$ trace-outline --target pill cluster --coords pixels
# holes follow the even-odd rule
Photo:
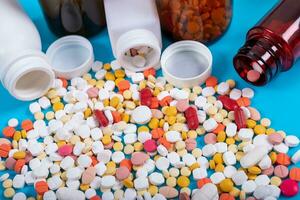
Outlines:
[[[257,110],[250,105],[255,92],[249,88],[240,90],[235,88],[235,82],[231,80],[219,83],[216,77],[209,77],[203,87],[197,86],[190,89],[178,89],[167,83],[163,77],[156,76],[156,71],[152,68],[140,73],[135,73],[122,69],[116,60],[105,64],[96,60],[92,68],[93,72],[73,79],[69,82],[63,79],[56,79],[53,87],[45,96],[30,104],[29,109],[35,120],[26,119],[21,121],[20,126],[18,119],[12,118],[2,132],[5,137],[0,139],[0,170],[14,170],[16,174],[13,178],[6,171],[0,177],[4,190],[4,197],[16,200],[34,199],[55,200],[83,199],[102,200],[124,199],[129,200],[159,200],[179,198],[180,200],[219,199],[228,200],[237,198],[250,200],[259,199],[272,200],[278,198],[280,194],[287,196],[294,196],[299,192],[300,168],[287,169],[291,162],[296,163],[300,161],[300,149],[290,158],[287,154],[290,148],[298,146],[300,140],[295,136],[287,135],[282,131],[276,131],[271,128],[271,120],[262,118]],[[37,195],[28,198],[23,191],[15,191],[26,185],[33,185]],[[196,188],[192,185],[196,182]]]
[[[125,53],[126,58],[128,62],[132,63],[135,67],[140,68],[145,67],[147,62],[147,58],[152,52],[152,48],[145,46],[140,46],[142,47],[132,48]]]

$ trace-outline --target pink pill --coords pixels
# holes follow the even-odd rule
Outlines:
[[[281,134],[277,133],[273,133],[269,135],[268,136],[268,140],[271,144],[276,145],[280,144],[281,142],[282,144],[283,139],[284,139]]]
[[[260,77],[260,73],[258,71],[254,70],[251,70],[247,72],[247,77],[248,81],[252,82],[256,82]]]
[[[269,168],[263,170],[262,173],[265,175],[269,176],[273,175],[274,170],[274,166],[270,166]]]
[[[5,167],[10,170],[14,169],[14,167],[16,163],[16,160],[12,157],[8,157],[10,158],[7,158],[5,163]]]
[[[73,149],[73,146],[71,145],[66,145],[68,144],[61,146],[58,150],[59,155],[63,156],[67,156],[71,154]]]
[[[215,144],[217,140],[217,138],[215,134],[213,133],[209,133],[205,135],[204,140],[205,144]]]
[[[25,161],[25,163],[28,163],[31,159],[32,161],[33,157],[30,152],[26,152]]]
[[[82,183],[85,184],[90,184],[94,179],[96,175],[96,168],[93,167],[89,167],[83,172],[82,177]]]
[[[297,195],[297,194],[299,191],[299,187],[297,182],[293,180],[289,179],[287,179],[283,181],[282,182],[280,186],[281,192],[284,196],[291,197]]]
[[[154,118],[160,119],[164,117],[163,113],[159,110],[157,109],[151,109],[153,119]]]
[[[87,93],[90,98],[94,98],[98,97],[99,89],[95,87],[91,87],[93,88],[89,88],[87,91]]]
[[[127,167],[123,166],[119,167],[116,171],[116,178],[120,181],[121,181],[129,177],[130,173],[129,169]]]
[[[286,178],[288,176],[289,172],[288,168],[286,166],[282,165],[277,165],[274,170],[274,174],[280,178]]]
[[[185,140],[185,143],[187,151],[191,151],[195,149],[197,147],[197,143],[195,139],[191,138],[189,138]]]
[[[106,145],[104,145],[104,148],[107,149],[112,149],[113,145],[114,145],[114,141],[112,141],[112,142]]]
[[[11,142],[6,138],[0,138],[0,145],[4,144],[11,145]]]
[[[248,109],[250,112],[250,118],[253,120],[257,121],[261,119],[261,116],[258,110],[254,108],[250,107],[248,107]]]
[[[176,102],[176,107],[179,112],[184,112],[189,106],[188,100],[184,99],[182,100],[178,100],[177,104]]]
[[[142,165],[149,159],[149,155],[145,154],[147,153],[139,152],[134,152],[132,155],[131,160],[132,164],[138,166]]]
[[[144,147],[145,151],[149,152],[153,152],[156,151],[157,147],[156,142],[155,141],[150,139],[150,140],[145,141],[144,143]]]

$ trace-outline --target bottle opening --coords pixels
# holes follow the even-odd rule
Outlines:
[[[13,88],[12,89],[12,93],[19,99],[23,100],[27,100],[34,99],[41,96],[45,94],[50,87],[52,83],[52,76],[46,71],[38,70],[34,70],[23,74],[16,80]]]
[[[242,78],[249,83],[254,85],[259,86],[265,85],[268,81],[268,75],[266,74],[265,67],[264,63],[260,63],[260,61],[254,60],[249,57],[241,55],[237,55],[234,59],[234,65],[236,70],[240,76]]]

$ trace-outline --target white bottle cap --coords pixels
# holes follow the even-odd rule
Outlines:
[[[139,71],[143,71],[149,68],[158,66],[159,64],[160,57],[161,51],[161,45],[158,39],[155,35],[155,34],[148,30],[144,29],[136,29],[129,31],[121,35],[117,42],[116,47],[116,58],[119,62],[124,68],[135,72]],[[133,48],[142,47],[140,46],[149,47],[152,49],[151,52],[146,55],[146,62],[144,67],[138,67],[133,64],[127,57],[125,54]]]
[[[165,50],[162,54],[161,61],[161,65],[163,74],[167,81],[177,87],[182,88],[188,88],[199,85],[203,84],[207,78],[211,75],[212,67],[212,55],[210,51],[204,44],[194,41],[185,40],[187,41],[181,41],[174,43],[165,49]]]
[[[90,42],[85,37],[74,35],[66,36],[59,39],[52,43],[46,52],[46,55],[54,71],[56,76],[59,77],[69,79],[82,75],[86,73],[90,70],[92,65],[94,61],[94,57],[93,48]]]

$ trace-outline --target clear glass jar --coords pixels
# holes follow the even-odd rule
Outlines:
[[[162,29],[176,40],[194,40],[206,43],[211,42],[215,40],[224,34],[228,27],[231,21],[232,15],[232,0],[156,0],[157,5],[161,23]]]
[[[67,35],[72,34],[79,34],[85,36],[91,36],[99,33],[106,24],[105,17],[103,0],[39,0],[44,13],[48,25],[52,32],[59,36]]]

